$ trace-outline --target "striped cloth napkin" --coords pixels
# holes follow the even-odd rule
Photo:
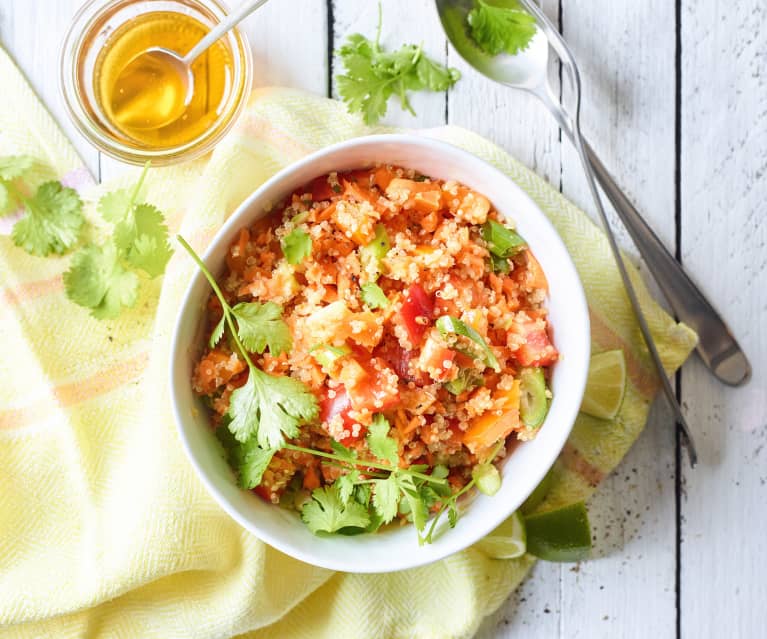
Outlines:
[[[485,616],[496,610],[527,573],[534,559],[493,560],[472,548],[430,566],[388,575],[337,574],[298,562],[268,547],[231,520],[209,497],[184,456],[170,412],[167,385],[169,339],[179,302],[195,267],[182,251],[175,255],[164,278],[145,287],[135,307],[114,321],[98,321],[64,298],[61,276],[68,258],[36,258],[15,247],[8,236],[11,220],[5,219],[0,232],[0,442],[0,637],[220,638],[229,636],[310,638],[469,637]],[[590,303],[594,350],[625,349],[630,383],[620,416],[611,424],[581,415],[556,467],[555,481],[544,508],[586,498],[618,463],[642,429],[658,384],[602,233],[555,189],[487,140],[459,128],[447,127],[415,133],[439,138],[482,157],[513,178],[549,216],[571,251],[584,283]],[[180,231],[200,252],[243,198],[283,166],[325,145],[372,132],[336,102],[288,89],[257,90],[236,128],[208,158],[178,167],[150,170],[146,198],[166,212],[172,232]],[[137,169],[109,184],[97,186],[9,58],[0,49],[0,83],[6,88],[0,104],[0,155],[29,154],[38,159],[37,180],[58,178],[79,191],[93,220],[94,204],[103,192],[135,183]],[[667,370],[676,370],[694,347],[695,335],[660,309],[631,270]]]

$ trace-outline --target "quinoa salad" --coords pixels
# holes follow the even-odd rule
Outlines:
[[[558,358],[546,310],[547,280],[538,261],[509,221],[501,218],[487,198],[457,182],[431,179],[410,169],[383,165],[321,176],[296,191],[250,227],[242,228],[227,252],[225,272],[214,279],[194,255],[214,289],[206,308],[206,343],[194,367],[192,387],[209,409],[211,422],[242,488],[251,490],[268,502],[295,510],[316,535],[372,532],[389,523],[414,523],[421,543],[430,541],[440,514],[455,525],[458,498],[474,487],[490,495],[500,487],[499,466],[516,441],[533,439],[544,421],[551,399],[549,373]]]

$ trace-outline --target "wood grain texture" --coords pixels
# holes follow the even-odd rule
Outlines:
[[[684,366],[682,397],[701,449],[702,463],[696,471],[683,470],[681,555],[676,550],[675,440],[668,408],[658,403],[638,443],[589,504],[596,540],[595,559],[577,566],[538,564],[529,579],[479,631],[480,638],[674,637],[678,620],[682,637],[761,637],[767,620],[765,579],[767,546],[763,532],[767,518],[767,380],[763,365],[767,358],[767,233],[762,223],[767,165],[767,15],[757,0],[726,4],[713,0],[682,0],[681,18],[681,250],[686,265],[729,320],[755,365],[754,379],[746,389],[724,390],[695,360]],[[561,25],[584,74],[583,128],[598,153],[668,246],[675,247],[675,90],[675,9],[668,1],[542,0],[546,13]],[[428,54],[461,70],[464,77],[449,94],[417,94],[412,101],[418,117],[405,113],[392,101],[385,123],[416,128],[456,123],[493,139],[589,211],[593,210],[576,156],[551,119],[533,99],[491,83],[470,70],[446,44],[431,0],[383,0],[383,44],[423,43]],[[325,94],[332,84],[329,54],[352,31],[374,37],[378,8],[369,0],[273,0],[244,24],[254,53],[256,86],[282,84]],[[0,38],[96,175],[105,179],[125,169],[121,163],[102,157],[75,131],[65,114],[58,93],[58,45],[80,0],[0,0]],[[679,607],[677,611],[676,560],[681,561]],[[340,72],[338,60],[333,61],[332,73]]]
[[[688,419],[697,437],[701,463],[694,471],[685,467],[682,498],[681,593],[681,636],[690,639],[703,636],[764,637],[767,618],[767,536],[767,370],[767,228],[765,224],[767,153],[767,7],[759,0],[728,3],[683,1],[681,14],[682,58],[681,212],[683,261],[723,313],[751,359],[755,374],[747,388],[731,389],[718,384],[696,360],[684,369],[682,387]]]

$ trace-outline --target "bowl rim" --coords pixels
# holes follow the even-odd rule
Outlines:
[[[201,256],[205,265],[232,228],[248,224],[247,217],[254,215],[253,209],[264,194],[295,173],[331,155],[351,148],[389,144],[426,147],[456,156],[463,163],[474,163],[516,192],[514,197],[527,200],[540,217],[539,223],[545,228],[549,241],[558,243],[564,259],[563,267],[570,270],[577,290],[572,291],[577,306],[572,309],[573,316],[580,319],[583,330],[585,360],[577,370],[580,374],[572,381],[578,401],[567,410],[567,427],[562,426],[560,435],[546,452],[534,482],[529,479],[532,492],[556,461],[565,445],[575,423],[586,383],[590,348],[590,321],[585,293],[577,270],[563,240],[541,208],[512,178],[485,160],[468,151],[442,140],[418,134],[388,133],[355,137],[321,148],[284,167],[253,191],[235,210],[216,233]],[[230,517],[262,541],[285,554],[312,565],[338,571],[360,573],[377,573],[398,571],[422,566],[445,558],[467,548],[489,533],[514,512],[503,508],[497,509],[504,514],[489,521],[480,521],[468,540],[456,534],[454,540],[441,543],[437,552],[402,553],[404,557],[393,557],[388,565],[359,565],[337,560],[299,548],[261,529],[246,518],[219,490],[198,461],[186,433],[185,416],[179,403],[174,382],[176,369],[184,358],[188,346],[180,343],[180,334],[186,310],[195,308],[193,293],[204,276],[197,268],[181,301],[171,340],[171,356],[169,364],[170,394],[175,422],[186,455],[211,496]],[[435,544],[421,547],[421,551],[435,548]],[[460,516],[467,519],[469,512]]]

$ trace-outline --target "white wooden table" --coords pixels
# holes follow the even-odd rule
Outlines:
[[[563,31],[580,63],[585,85],[584,128],[597,151],[672,251],[679,257],[728,320],[755,367],[749,387],[729,390],[714,380],[694,357],[676,378],[683,405],[697,440],[701,461],[697,469],[690,470],[666,406],[657,402],[647,429],[624,461],[589,504],[596,535],[595,559],[577,566],[540,563],[526,582],[481,629],[480,637],[574,638],[615,637],[755,638],[767,636],[767,263],[767,122],[767,8],[762,0],[641,0],[543,0],[544,9]],[[576,155],[543,110],[530,99],[491,83],[467,68],[446,43],[431,0],[383,0],[385,44],[422,43],[430,55],[462,70],[463,78],[448,94],[419,94],[413,98],[416,119],[391,106],[387,122],[417,127],[453,124],[470,128],[496,141],[590,212],[592,207]],[[331,96],[339,64],[328,54],[352,31],[374,34],[376,7],[372,0],[274,0],[245,23],[256,62],[256,85],[282,84]],[[79,0],[0,0],[0,42],[13,56],[96,175],[103,180],[122,170],[120,163],[100,155],[77,134],[65,116],[56,83],[59,44]]]

